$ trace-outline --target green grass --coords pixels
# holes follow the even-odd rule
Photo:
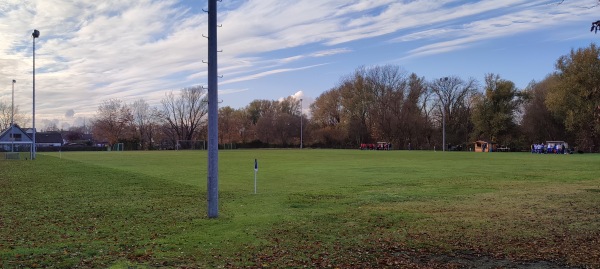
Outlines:
[[[548,261],[561,265],[600,266],[600,217],[600,155],[536,155],[521,153],[476,153],[400,151],[308,150],[238,150],[219,152],[219,219],[206,219],[206,151],[110,152],[77,152],[39,154],[36,161],[0,161],[0,264],[3,268],[18,267],[178,267],[328,267],[376,267],[453,265],[451,260],[441,258],[473,253],[503,261]],[[258,194],[253,194],[254,158],[259,160]]]

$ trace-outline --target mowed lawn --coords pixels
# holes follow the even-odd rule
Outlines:
[[[527,153],[499,153],[327,150],[306,149],[302,150],[232,150],[219,152],[219,219],[206,218],[207,151],[84,152],[40,153],[36,161],[0,161],[0,264],[2,268],[25,267],[91,268],[216,267],[236,268],[241,267],[270,268],[292,267],[327,268],[375,268],[520,267],[558,268],[569,266],[600,268],[600,154],[550,155],[535,155]],[[258,193],[254,194],[254,159],[259,159]]]

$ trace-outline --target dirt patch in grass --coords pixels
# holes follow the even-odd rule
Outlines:
[[[488,253],[481,253],[470,250],[447,251],[430,247],[415,248],[410,246],[410,242],[401,242],[387,238],[371,238],[357,245],[346,245],[339,241],[330,246],[316,240],[312,242],[304,241],[297,245],[290,246],[276,239],[271,247],[267,249],[250,249],[249,252],[255,251],[255,255],[248,257],[225,258],[226,262],[225,268],[237,268],[241,266],[248,268],[298,268],[302,267],[307,268],[533,268],[581,268],[576,266],[571,266],[563,261],[541,260],[537,259],[517,260],[506,257],[498,257],[492,256]]]
[[[254,253],[246,257],[226,258],[226,267],[234,268],[242,264],[247,267],[369,268],[596,268],[600,268],[600,194],[589,190],[599,188],[596,181],[572,184],[550,185],[534,187],[527,184],[508,186],[502,191],[428,202],[414,201],[391,203],[374,203],[343,214],[324,216],[316,216],[303,222],[284,223],[264,237],[272,243],[267,246],[248,249],[247,253]]]
[[[413,205],[412,210],[418,209],[431,217],[415,222],[410,229],[415,241],[421,241],[419,237],[425,237],[424,242],[439,242],[439,246],[451,249],[460,249],[475,250],[481,253],[489,253],[496,257],[507,257],[513,260],[535,260],[556,261],[572,265],[600,266],[600,217],[600,195],[586,190],[598,185],[592,181],[588,183],[552,185],[536,188],[517,187],[498,193],[491,193],[465,198],[464,201],[431,203],[427,205]]]

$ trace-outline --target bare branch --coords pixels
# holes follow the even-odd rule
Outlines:
[[[594,31],[596,34],[600,29],[600,20],[597,21],[592,23],[592,26],[590,31]]]

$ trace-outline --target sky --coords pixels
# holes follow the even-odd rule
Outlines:
[[[600,20],[600,9],[597,0],[503,0],[460,1],[455,0],[223,0],[217,4],[218,42],[219,94],[220,106],[243,108],[255,99],[277,100],[289,96],[302,100],[303,111],[307,113],[310,104],[322,93],[337,86],[342,78],[351,74],[360,66],[397,65],[408,73],[414,73],[429,80],[450,76],[475,79],[481,84],[486,73],[493,73],[512,81],[522,90],[532,81],[539,81],[555,70],[556,59],[574,49],[586,47],[600,39],[600,35],[590,32],[591,22]],[[117,98],[129,104],[141,98],[157,107],[167,93],[187,87],[207,84],[207,54],[208,0],[0,0],[0,100],[10,104],[14,78],[15,105],[31,120],[33,101],[33,29],[40,30],[40,37],[35,40],[35,87],[36,127],[42,130],[53,123],[61,129],[90,123],[102,101]]]

